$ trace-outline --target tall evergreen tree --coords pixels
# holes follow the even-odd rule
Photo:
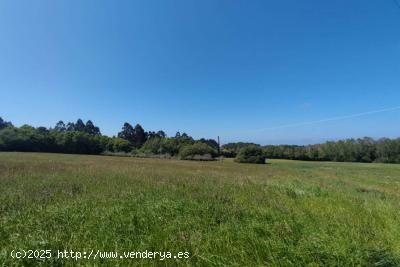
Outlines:
[[[122,128],[122,131],[118,133],[118,137],[128,141],[132,144],[134,143],[135,137],[135,132],[133,127],[129,123],[125,122]]]
[[[99,128],[94,125],[91,120],[88,120],[86,123],[85,128],[85,132],[91,135],[99,135],[100,133],[100,132]]]
[[[68,122],[66,127],[66,131],[70,132],[75,131],[75,123],[71,122]]]
[[[54,129],[55,131],[62,132],[66,131],[66,126],[62,120],[61,120],[58,122],[57,123]]]
[[[139,148],[145,143],[147,138],[146,139],[146,134],[144,130],[140,124],[137,124],[134,129],[134,139],[133,143],[134,147]]]
[[[85,132],[85,125],[81,119],[78,119],[76,123],[75,124],[75,131],[84,132]]]

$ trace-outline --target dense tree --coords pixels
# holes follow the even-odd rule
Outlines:
[[[58,135],[57,141],[58,147],[63,153],[89,154],[99,154],[105,150],[100,139],[94,136],[92,136],[84,132],[78,131],[71,132],[66,132]]]
[[[93,136],[87,133],[75,131],[73,126],[76,124],[69,123],[70,129],[71,130],[67,131],[64,123],[60,120],[54,129],[48,129],[45,127],[39,127],[35,128],[28,125],[24,125],[20,127],[8,127],[0,130],[0,150],[7,151],[26,151],[49,152],[75,153],[90,154],[98,154],[105,150],[108,137],[104,136]]]
[[[235,157],[239,151],[241,149],[248,146],[257,146],[259,147],[260,145],[252,143],[242,142],[238,142],[234,143],[228,143],[222,146],[222,152],[221,150],[222,155],[229,157]]]
[[[142,149],[141,147],[142,152],[154,154],[161,154],[163,153],[162,150],[164,140],[165,139],[157,135],[155,135],[150,137],[149,137],[145,143],[143,144]]]
[[[243,163],[265,164],[266,157],[262,149],[258,146],[245,146],[240,149],[235,159],[236,162]]]
[[[106,147],[107,150],[113,152],[130,152],[132,149],[130,142],[124,139],[120,138],[110,138]]]
[[[95,126],[91,120],[88,120],[85,125],[82,120],[78,119],[76,123],[70,122],[67,125],[61,120],[55,125],[54,130],[60,132],[68,131],[71,132],[75,131],[89,133],[87,134],[94,135],[100,135],[100,131],[99,127]]]
[[[186,134],[179,134],[174,137],[168,138],[160,138],[159,140],[149,141],[150,145],[151,143],[154,148],[152,151],[157,150],[162,154],[168,154],[172,156],[176,156],[183,147],[194,144],[194,139]],[[144,146],[146,149],[148,146],[146,143]],[[160,148],[156,150],[156,148],[159,144]]]
[[[69,122],[68,124],[67,122],[66,131],[72,132],[70,131],[75,131],[75,123],[71,122]]]
[[[92,135],[99,135],[101,134],[100,131],[99,127],[95,126],[91,120],[88,120],[85,125],[84,131],[89,134]]]
[[[4,121],[0,116],[0,130],[7,127],[13,127],[12,123],[10,122],[8,122]]]
[[[50,152],[54,147],[54,137],[50,136],[49,132],[46,128],[42,127],[35,128],[28,125],[24,125],[18,128],[16,127],[11,128],[11,127],[6,128],[0,131],[0,149],[7,151],[25,151]]]
[[[357,161],[364,162],[371,162],[375,161],[376,157],[376,149],[375,142],[372,138],[366,137],[362,139],[358,139],[359,144],[358,157]]]
[[[159,154],[168,154],[172,156],[176,156],[188,153],[192,155],[204,144],[216,151],[219,147],[215,140],[203,138],[197,141],[187,134],[178,132],[174,137],[167,137],[163,131],[150,131],[146,133],[138,123],[134,128],[129,123],[125,123],[117,138],[110,138],[101,134],[99,129],[89,119],[85,125],[79,118],[75,123],[68,122],[66,126],[63,121],[59,121],[53,129],[44,127],[34,127],[27,125],[19,127],[14,127],[11,122],[7,122],[0,118],[0,151],[27,151],[73,153],[98,154],[107,150],[114,152],[130,152],[133,148],[144,153]],[[222,148],[221,154],[225,156],[239,157],[256,151],[261,159],[260,148],[264,157],[285,159],[304,160],[359,162],[371,162],[400,163],[400,139],[391,139],[385,138],[377,140],[366,137],[359,139],[351,139],[327,142],[323,144],[301,146],[291,145],[270,145],[262,147],[256,144],[242,142],[225,144]],[[245,151],[239,155],[239,151]]]
[[[360,139],[355,139],[341,140],[334,142],[330,141],[323,144],[301,146],[293,145],[269,145],[262,147],[267,157],[270,158],[290,159],[297,160],[309,160],[332,161],[363,162],[370,162],[379,161],[376,154],[377,145],[382,141],[375,141],[368,137]],[[243,143],[232,143],[224,146],[225,150],[221,151],[224,155],[231,151],[235,151],[235,147],[243,146]],[[395,148],[392,144],[390,148]],[[229,147],[227,151],[225,147]],[[231,153],[229,156],[235,153]],[[392,161],[393,157],[391,157]]]
[[[146,139],[150,139],[154,137],[165,138],[166,138],[166,135],[164,131],[160,130],[156,132],[154,131],[150,131],[146,133]]]
[[[162,138],[166,138],[167,136],[165,132],[161,130],[160,130],[155,134],[158,136]]]
[[[0,130],[6,127],[5,121],[1,118],[3,117],[0,117]]]
[[[145,143],[147,138],[144,130],[140,124],[136,124],[135,128],[134,129],[134,136],[133,145],[135,148],[139,148]]]
[[[176,138],[165,138],[161,143],[160,153],[168,154],[172,156],[174,156],[178,154],[179,152],[180,143],[179,142]]]
[[[74,126],[74,130],[80,132],[85,132],[85,126],[84,122],[80,119],[78,119]]]
[[[36,129],[38,133],[43,134],[48,134],[50,132],[46,127],[40,126],[41,127],[37,127]]]
[[[198,140],[200,141],[198,142],[204,143],[208,145],[218,151],[219,147],[219,145],[217,141],[213,139],[206,139],[202,138]]]
[[[135,132],[133,127],[129,123],[125,122],[122,128],[122,131],[118,133],[118,137],[124,139],[128,141],[132,144],[134,143],[135,136]]]
[[[386,163],[400,163],[400,139],[393,139],[383,138],[378,141],[376,147],[376,154],[377,158],[376,161]]]
[[[54,130],[60,132],[64,132],[68,129],[67,128],[63,121],[61,120],[58,122],[57,123],[54,129]]]
[[[130,124],[126,122],[122,127],[122,131],[118,133],[118,137],[126,140],[130,142],[131,145],[135,148],[140,148],[146,141],[149,135],[153,136],[156,134],[153,132],[146,133],[140,124],[135,124],[137,125],[133,128]]]
[[[217,157],[217,151],[213,148],[205,143],[201,142],[195,142],[197,143],[187,145],[182,147],[179,152],[180,157],[181,159],[192,160],[212,160],[216,155]]]

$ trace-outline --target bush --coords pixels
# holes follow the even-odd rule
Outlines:
[[[235,158],[237,154],[233,151],[224,149],[222,150],[221,151],[221,156],[228,158]]]
[[[124,152],[126,153],[131,151],[132,149],[130,142],[121,138],[114,138],[112,144],[112,151],[117,152]]]
[[[193,143],[195,144],[185,146],[180,149],[179,154],[181,159],[190,160],[213,160],[213,159],[217,154],[216,150],[204,143]]]
[[[241,163],[250,163],[261,164],[265,164],[266,157],[265,156],[262,149],[256,146],[249,146],[243,148],[239,150],[239,152],[236,157],[235,161]]]
[[[157,136],[156,137],[152,137],[147,140],[141,148],[141,151],[145,153],[160,154],[162,150],[163,139]]]
[[[260,145],[254,143],[242,142],[235,142],[237,143],[232,143],[224,144],[221,148],[225,157],[236,157],[238,153],[242,148],[250,146],[255,146],[260,147]]]

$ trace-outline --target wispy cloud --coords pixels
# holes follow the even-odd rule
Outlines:
[[[311,121],[301,122],[289,124],[280,125],[271,127],[247,131],[247,133],[255,133],[279,129],[296,127],[316,124],[334,121],[346,120],[347,119],[359,117],[366,116],[379,113],[388,112],[398,110],[400,110],[400,106],[396,106],[396,107],[385,108],[383,109],[364,112],[352,114],[341,116],[334,117],[317,120]]]

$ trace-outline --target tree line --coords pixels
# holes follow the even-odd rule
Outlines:
[[[172,137],[168,137],[164,131],[145,131],[139,123],[134,126],[128,123],[124,123],[121,130],[116,136],[110,137],[101,134],[100,128],[96,126],[89,119],[85,124],[80,118],[75,122],[71,122],[65,123],[62,121],[57,122],[55,126],[50,128],[42,127],[33,127],[29,125],[24,125],[20,127],[16,127],[10,122],[6,122],[0,116],[0,151],[46,152],[86,154],[117,153],[127,153],[153,155],[167,155],[173,157],[180,157],[184,159],[192,159],[196,156],[198,160],[208,160],[212,159],[218,155],[219,145],[214,139],[202,139],[196,140],[187,134],[178,132]]]
[[[247,161],[242,157],[253,157],[258,161],[263,158],[317,161],[360,162],[400,163],[400,138],[396,139],[383,138],[378,140],[366,137],[366,138],[331,141],[321,144],[299,146],[295,145],[272,145],[262,146],[258,144],[241,142],[225,144],[220,148],[218,143],[213,139],[200,139],[196,140],[187,134],[178,132],[174,136],[168,137],[164,131],[145,131],[139,123],[133,126],[127,122],[123,124],[120,132],[115,136],[109,137],[100,133],[100,129],[89,119],[85,124],[80,118],[75,122],[65,123],[61,121],[57,122],[53,128],[26,126],[16,127],[10,122],[3,120],[0,116],[0,151],[48,152],[86,154],[117,153],[127,153],[145,155],[162,155],[170,157],[179,157],[183,159],[209,160],[218,156],[231,157],[237,157],[238,161]]]
[[[400,138],[394,139],[384,138],[376,140],[368,137],[356,139],[350,139],[335,141],[329,141],[323,144],[305,145],[301,146],[297,145],[272,145],[262,146],[250,143],[231,143],[222,146],[222,153],[234,157],[242,147],[249,146],[256,146],[262,149],[266,158],[275,159],[288,159],[295,160],[318,161],[354,162],[362,162],[369,163],[373,162],[390,163],[400,163]]]

